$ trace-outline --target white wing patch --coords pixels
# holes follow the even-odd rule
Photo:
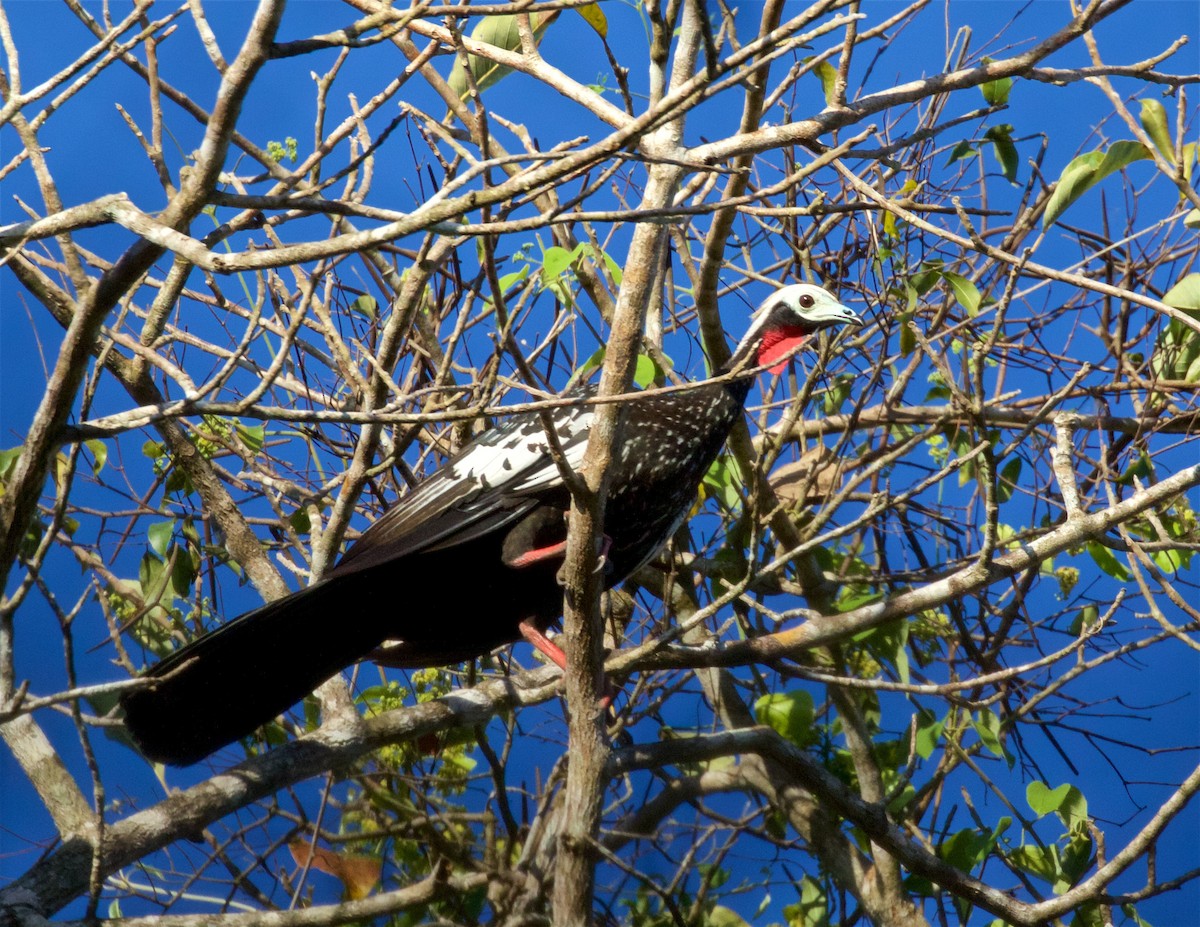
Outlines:
[[[447,467],[446,474],[451,481],[462,481],[481,493],[495,488],[514,493],[528,493],[561,481],[561,474],[551,455],[550,444],[541,418],[535,416],[514,421],[485,435],[463,455]],[[574,470],[581,464],[586,446],[587,436],[594,414],[591,407],[577,407],[559,411],[554,428],[567,465]]]
[[[520,509],[520,498],[562,484],[561,474],[553,459],[542,419],[535,414],[523,413],[475,438],[458,456],[422,482],[362,535],[343,557],[337,568],[355,564],[385,545],[395,545],[437,522],[454,508],[466,518],[445,526],[452,533],[466,526],[493,507]],[[568,466],[576,470],[582,463],[594,410],[589,406],[572,406],[553,410],[558,439]],[[441,542],[436,526],[422,541],[417,541],[418,549]],[[497,499],[497,493],[510,502]]]

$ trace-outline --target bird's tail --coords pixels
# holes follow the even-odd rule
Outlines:
[[[380,643],[384,633],[370,608],[357,609],[336,577],[254,610],[187,645],[153,667],[143,678],[158,680],[155,686],[132,690],[121,698],[127,728],[146,757],[173,765],[187,765],[248,734],[287,709],[341,669],[358,660]]]

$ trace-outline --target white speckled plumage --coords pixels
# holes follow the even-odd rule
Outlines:
[[[184,647],[148,671],[156,685],[131,690],[122,697],[127,729],[149,757],[171,763],[191,763],[273,718],[332,675],[390,640],[389,663],[410,667],[442,665],[470,659],[518,639],[527,627],[542,631],[561,614],[562,592],[555,578],[562,559],[570,498],[550,451],[542,418],[526,412],[476,438],[461,453],[404,497],[359,538],[321,582],[248,613]],[[653,557],[686,518],[698,485],[741,413],[751,382],[745,377],[697,384],[685,390],[638,397],[628,404],[622,441],[615,447],[603,530],[610,540],[605,581],[611,587]],[[794,347],[823,326],[857,322],[859,318],[818,287],[800,284],[783,288],[765,300],[722,374],[761,365],[781,369]],[[567,466],[580,467],[594,410],[577,404],[551,412]]]

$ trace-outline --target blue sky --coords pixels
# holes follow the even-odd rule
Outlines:
[[[145,88],[139,78],[115,66],[50,122],[42,137],[62,198],[68,206],[111,192],[127,191],[138,206],[151,212],[163,205],[162,192],[142,151],[113,104],[118,102],[144,127],[149,119]],[[975,51],[1002,29],[1002,37],[985,48],[995,58],[1029,46],[1065,17],[1065,3],[960,2],[922,16],[872,62],[865,55],[855,64],[860,73],[871,65],[870,89],[875,90],[937,71],[959,26],[971,26]],[[1107,723],[1106,734],[1195,745],[1200,740],[1196,688],[1198,668],[1193,654],[1170,652],[1168,664],[1130,662],[1106,676],[1112,694],[1130,705],[1127,717]],[[57,327],[0,271],[0,448],[18,444],[40,397],[44,366],[60,336]],[[1097,135],[1092,129],[1109,108],[1099,89],[1080,84],[1064,89],[1022,81],[1001,119],[1014,125],[1023,159],[1032,155],[1045,132],[1049,146],[1043,171],[1052,179],[1075,154],[1105,139],[1125,137],[1115,126]],[[273,61],[248,97],[240,126],[257,145],[296,136],[304,152],[311,143],[313,104],[311,71],[328,68],[337,53]],[[91,38],[64,7],[39,0],[16,0],[6,5],[20,54],[24,86],[34,86],[90,44]],[[1195,35],[1200,19],[1195,3],[1140,0],[1098,30],[1100,46],[1110,60],[1132,61],[1163,49],[1183,31]],[[0,881],[24,870],[33,858],[25,837],[47,838],[53,831],[6,752],[1,755]],[[502,113],[534,112],[541,146],[585,133],[597,138],[604,128],[544,88],[516,75],[491,90],[492,105]],[[1168,790],[1150,781],[1125,791],[1097,751],[1087,753],[1089,799],[1109,817],[1104,823],[1114,845],[1144,824],[1148,808]],[[578,16],[563,16],[543,49],[546,56],[580,80],[591,81],[607,69],[602,48]],[[46,649],[22,648],[17,666],[41,694],[63,684],[58,628],[49,614],[31,609],[21,614],[23,639],[46,640]],[[212,99],[217,80],[192,30],[185,22],[164,47],[163,74],[205,104]],[[284,41],[336,29],[354,18],[347,6],[315,0],[290,5],[279,38]],[[401,66],[396,50],[384,44],[351,56],[340,86],[374,88]],[[154,795],[150,771],[116,745],[100,744],[104,755],[120,772],[106,782],[110,798]],[[227,58],[231,57],[254,7],[249,2],[210,3],[209,18]],[[1200,906],[1200,890],[1189,884],[1182,892],[1146,903],[1141,911],[1155,927],[1184,923]],[[168,102],[168,162],[174,173],[198,143],[204,129]],[[378,170],[372,203],[402,210],[415,202],[414,180],[402,171]],[[6,179],[0,221],[24,219],[14,196],[40,209],[40,198],[27,168]],[[644,48],[643,28],[629,6],[607,3],[614,47]],[[561,725],[558,707],[551,704],[525,720],[531,741],[548,728],[546,752],[529,756],[530,770],[557,751]],[[723,133],[738,115],[714,102],[688,124],[688,138],[696,142]],[[112,258],[133,240],[123,229],[101,228],[79,234],[81,243]],[[1174,782],[1191,767],[1192,753],[1180,753],[1147,760],[1147,780]],[[1177,872],[1197,864],[1196,850],[1176,839],[1160,847],[1159,871]],[[80,678],[92,682],[114,678],[109,656],[102,651],[81,657]],[[221,591],[228,616],[255,603],[250,592],[227,580]],[[1066,234],[1039,255],[1067,266],[1077,259],[1078,248]],[[1047,745],[1035,749],[1050,778],[1066,782],[1072,774]],[[83,588],[78,568],[65,557],[56,565],[64,590],[76,595]],[[103,621],[94,614],[81,625],[82,651],[104,640]],[[56,743],[74,743],[66,718],[41,714]],[[692,376],[701,373],[701,353],[681,341],[674,351]],[[128,402],[116,392],[100,392],[96,412],[114,411]],[[1055,67],[1081,66],[1086,60],[1080,46],[1050,60]],[[910,703],[885,701],[897,730],[906,724]],[[410,103],[440,114],[440,104],[414,85]],[[1076,205],[1079,224],[1094,223],[1098,199]],[[870,22],[899,7],[889,2],[863,4]],[[1196,70],[1194,46],[1189,46],[1169,70]],[[349,112],[345,93],[331,97],[330,123]],[[952,102],[956,114],[981,105],[977,92]],[[681,702],[671,721],[685,727],[696,706]],[[125,451],[131,472],[146,471],[131,441]],[[17,149],[8,128],[0,130],[4,160]],[[1138,164],[1129,173],[1135,182],[1148,182],[1152,168]],[[812,99],[796,105],[819,110],[820,87],[812,81]],[[620,230],[610,247],[618,258],[628,230]],[[1103,188],[1107,197],[1121,196],[1116,178]],[[185,773],[171,779],[180,785],[203,773]],[[1175,459],[1187,462],[1194,449],[1180,448]],[[739,335],[743,322],[733,315],[729,331]],[[254,173],[254,165],[231,163],[229,168]],[[1003,780],[1009,773],[992,762],[992,773]],[[632,79],[636,88],[645,76],[635,67]],[[1131,82],[1117,82],[1123,93],[1137,89]],[[1011,194],[994,184],[997,202]],[[1200,830],[1200,817],[1193,808],[1189,817]],[[1024,794],[1014,775],[1013,796]],[[741,16],[757,16],[751,3]],[[79,754],[65,756],[78,769]]]

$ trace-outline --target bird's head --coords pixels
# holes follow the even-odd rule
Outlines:
[[[803,283],[786,286],[769,296],[754,313],[751,326],[735,350],[729,365],[732,370],[747,365],[762,366],[769,365],[772,373],[782,371],[791,352],[808,338],[823,328],[848,324],[859,325],[863,322],[858,314],[840,303],[822,287]]]

